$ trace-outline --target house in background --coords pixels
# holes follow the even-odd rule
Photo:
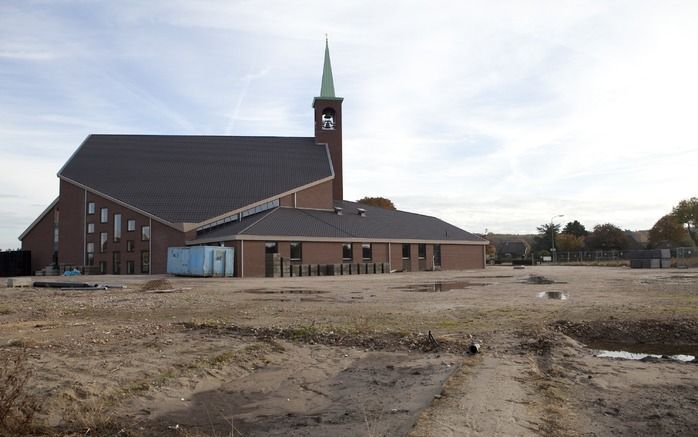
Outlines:
[[[530,246],[524,240],[509,240],[497,245],[497,259],[501,262],[511,262],[514,260],[522,260],[527,259],[530,255]]]
[[[388,263],[396,270],[467,269],[485,267],[486,240],[434,217],[359,204],[343,200],[342,140],[342,98],[335,95],[328,47],[326,43],[320,96],[314,99],[314,137],[267,137],[148,135],[89,135],[58,173],[60,184],[59,197],[21,234],[22,248],[32,252],[32,270],[38,270],[48,265],[79,266],[90,272],[109,274],[133,274],[166,273],[167,247],[194,245],[222,245],[235,248],[235,276],[264,276],[270,274],[266,264],[269,255],[277,254],[291,264]]]

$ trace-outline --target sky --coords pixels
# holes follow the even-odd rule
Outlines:
[[[645,230],[681,200],[698,195],[695,173],[698,166],[698,1],[364,1],[196,1],[0,0],[0,249],[20,247],[18,237],[58,195],[58,171],[88,134],[98,133],[313,136],[312,97],[319,95],[325,39],[328,33],[336,93],[343,98],[343,146],[345,199],[378,196],[391,198],[399,209],[436,216],[474,233],[534,233],[542,223],[578,220],[588,228],[610,222],[624,229]]]

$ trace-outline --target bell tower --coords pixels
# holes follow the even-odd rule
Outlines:
[[[326,43],[320,96],[313,99],[315,140],[319,144],[327,144],[328,146],[335,176],[333,182],[333,200],[343,200],[342,145],[342,126],[341,107],[343,98],[335,96],[334,86],[329,51],[327,36]]]

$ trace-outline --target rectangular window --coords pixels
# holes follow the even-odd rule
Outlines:
[[[100,223],[108,223],[108,208],[101,208],[100,211]]]
[[[141,240],[144,241],[149,241],[150,239],[150,226],[142,226],[141,229]]]
[[[135,272],[135,262],[131,260],[129,261],[127,261],[127,274],[134,274]]]
[[[95,203],[93,202],[88,202],[87,207],[87,214],[91,214],[89,215],[95,214],[96,208]]]
[[[87,233],[90,234],[94,233],[95,231],[95,224],[93,223],[88,223],[87,226]]]
[[[278,246],[277,242],[265,242],[265,253],[268,254],[274,254],[278,253]]]
[[[102,274],[106,274],[106,261],[100,261],[99,264],[99,273]]]
[[[120,252],[116,251],[114,252],[113,253],[113,274],[120,274],[121,272],[120,268],[121,264],[120,257]]]
[[[441,266],[441,249],[440,244],[434,244],[433,248],[434,252],[434,262],[435,266]]]
[[[105,252],[107,248],[108,234],[105,232],[101,232],[100,235],[100,252],[103,253]]]
[[[130,252],[134,252],[134,241],[132,240],[127,240],[126,250],[130,253]]]
[[[371,260],[372,258],[372,245],[369,243],[363,243],[362,246],[362,260]]]
[[[149,273],[150,271],[150,260],[149,251],[142,251],[141,254],[141,273]]]
[[[402,258],[405,259],[410,259],[411,257],[411,245],[409,244],[403,244],[402,247]]]
[[[127,220],[127,231],[130,232],[135,231],[136,229],[136,222],[134,219],[131,219]]]
[[[121,238],[122,229],[121,228],[121,214],[114,214],[114,242],[120,242]]]
[[[94,258],[95,244],[92,242],[86,244],[86,265],[89,266],[93,266],[94,264]]]
[[[342,246],[342,259],[345,261],[350,261],[353,259],[352,244],[353,243],[344,243]]]
[[[298,261],[302,260],[302,243],[300,242],[291,242],[290,245],[290,254],[291,260]]]
[[[418,258],[421,259],[425,259],[426,257],[426,244],[421,243],[419,244],[418,245]]]

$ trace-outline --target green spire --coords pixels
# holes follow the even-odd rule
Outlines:
[[[320,97],[324,97],[335,98],[335,93],[332,73],[327,36],[326,37],[326,43],[322,79]]]

